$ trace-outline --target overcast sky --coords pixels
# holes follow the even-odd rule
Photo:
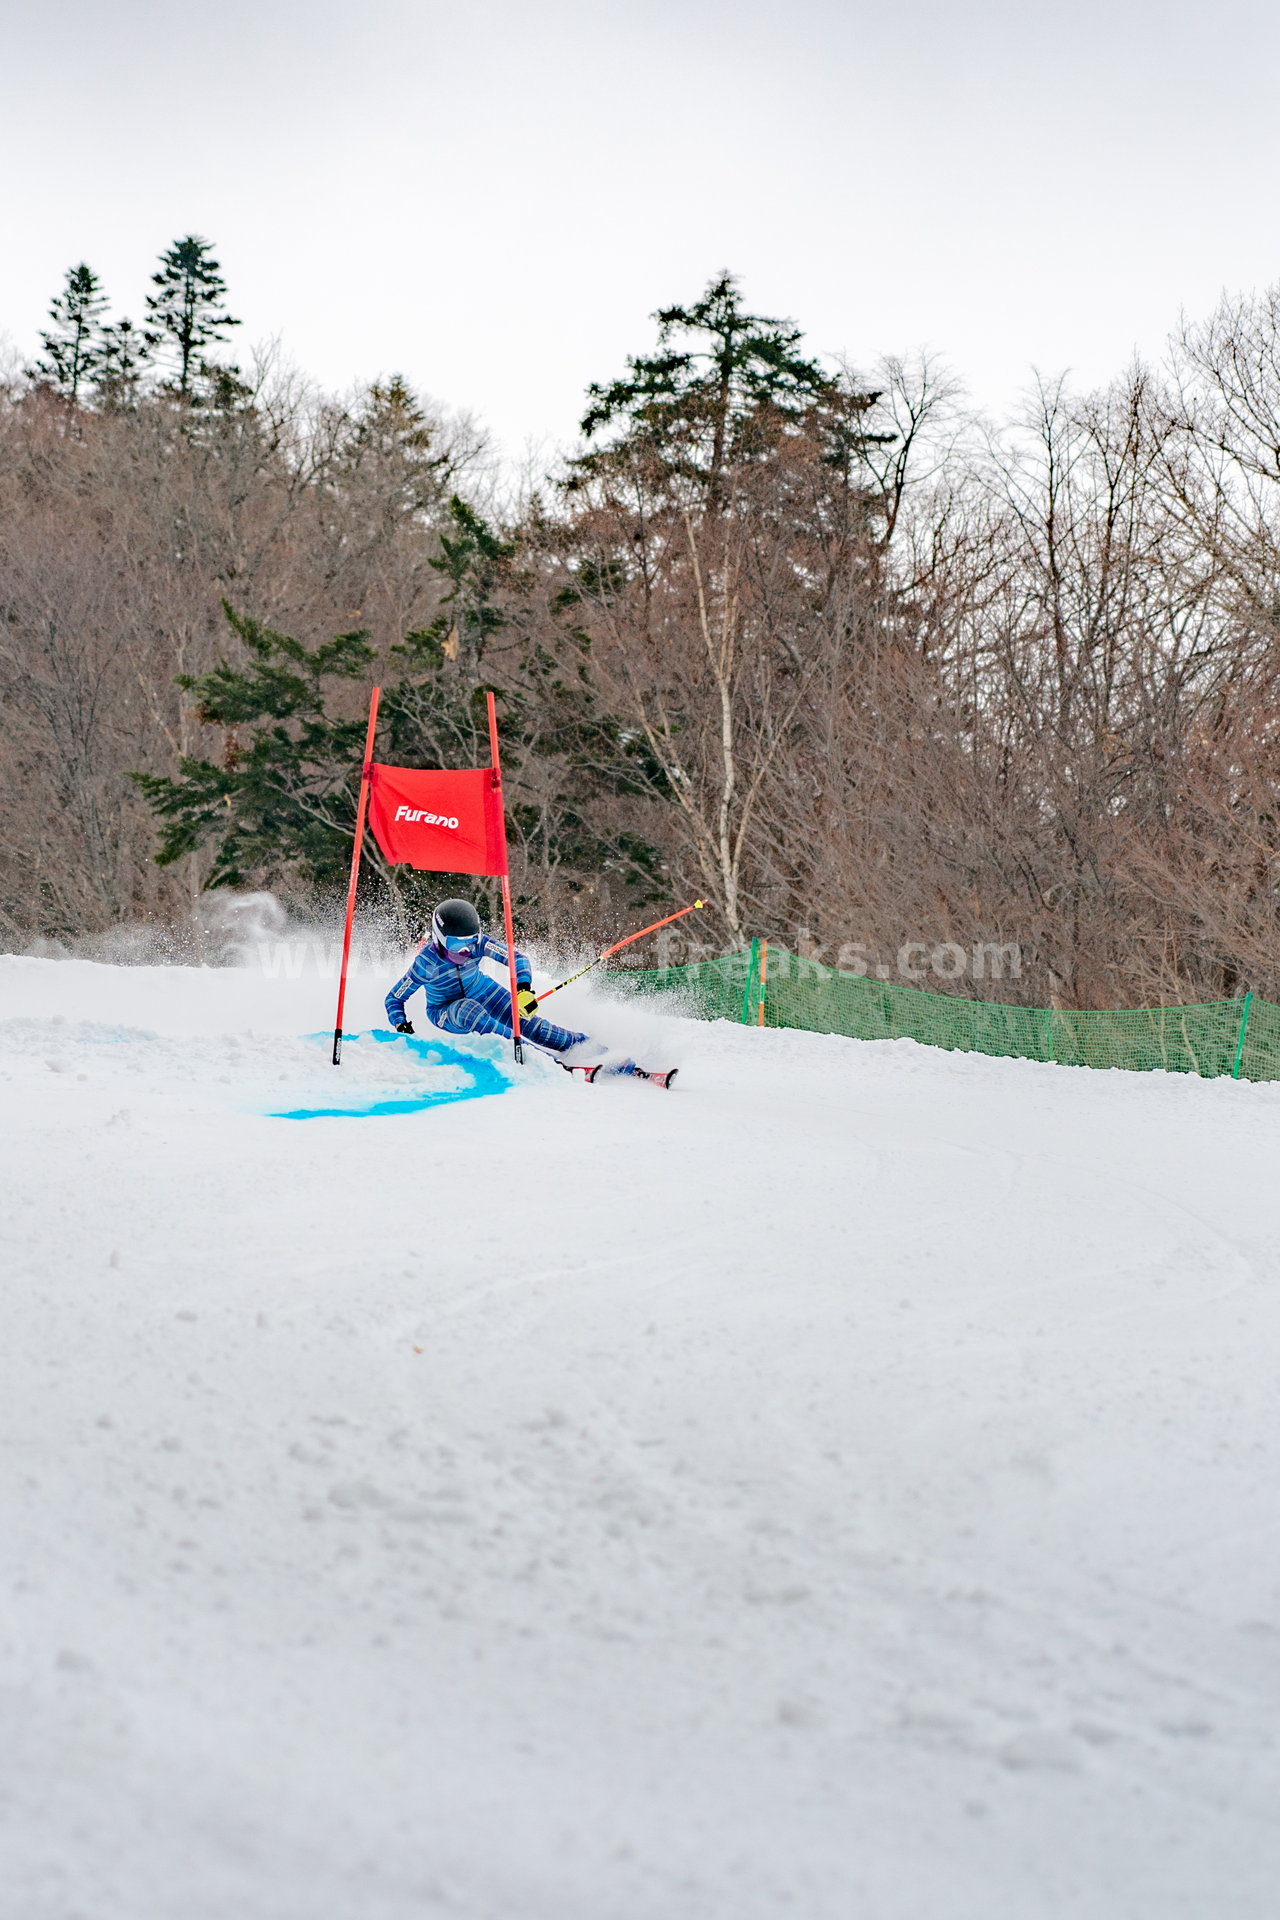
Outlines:
[[[1036,367],[1101,380],[1138,348],[1155,353],[1182,311],[1204,313],[1222,292],[1280,279],[1280,150],[1274,92],[1280,65],[1280,5],[1264,0],[802,0],[522,0],[223,0],[203,8],[177,0],[65,0],[55,9],[9,0],[0,11],[0,156],[4,169],[1,327],[27,356],[66,267],[84,258],[102,277],[116,309],[139,317],[156,253],[190,230],[215,241],[246,343],[277,334],[299,366],[334,388],[397,369],[442,401],[475,410],[511,452],[572,436],[584,387],[650,344],[655,306],[694,297],[719,268],[731,267],[755,310],[794,317],[815,349],[869,363],[877,353],[936,347],[986,405],[1007,406]]]

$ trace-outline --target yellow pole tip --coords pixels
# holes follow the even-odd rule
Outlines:
[[[705,902],[699,899],[695,901],[694,906],[699,909],[703,908],[705,906]]]

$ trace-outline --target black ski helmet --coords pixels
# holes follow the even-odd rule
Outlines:
[[[432,940],[438,951],[451,958],[465,958],[478,947],[481,936],[481,923],[477,911],[471,903],[458,899],[449,899],[437,904],[432,917]]]

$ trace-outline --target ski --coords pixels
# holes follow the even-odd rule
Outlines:
[[[635,1067],[632,1071],[636,1076],[664,1089],[670,1089],[679,1069],[674,1069],[659,1071],[650,1071]]]
[[[633,1063],[622,1069],[616,1069],[607,1077],[636,1077],[665,1089],[670,1089],[679,1069],[661,1070],[644,1070]],[[587,1066],[572,1065],[561,1060],[561,1067],[572,1076],[580,1077],[587,1084],[593,1083],[604,1069],[603,1063]]]

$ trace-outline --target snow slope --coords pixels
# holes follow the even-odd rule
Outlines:
[[[1230,1920],[1273,1915],[1280,1867],[1280,1390],[1280,1088],[1082,1071],[648,1017],[579,995],[591,1021],[683,1066],[677,1090],[580,1086],[539,1065],[508,1090],[400,1114],[289,1121],[272,1112],[467,1090],[466,1065],[365,1039],[336,1074],[323,1054],[332,988],[231,969],[136,968],[0,959],[4,1335],[0,1371],[0,1915],[15,1920],[889,1920]],[[383,981],[359,982],[350,1024],[371,1027]],[[510,1078],[491,1042],[487,1085]]]

